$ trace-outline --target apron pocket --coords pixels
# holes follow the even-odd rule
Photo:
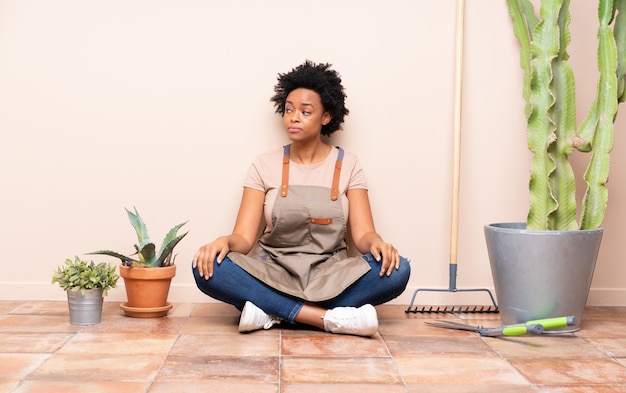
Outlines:
[[[271,242],[284,247],[298,246],[308,243],[312,240],[309,227],[310,220],[309,213],[307,208],[292,208],[290,209],[281,209],[279,216],[273,217],[274,228],[273,232],[276,236],[276,242]]]

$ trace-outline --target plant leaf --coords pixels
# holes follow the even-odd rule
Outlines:
[[[173,245],[168,253],[166,250],[168,246],[172,241],[172,240],[176,239],[177,233],[180,228],[187,223],[187,221],[173,227],[166,235],[161,245],[158,255],[158,259],[161,260],[161,264],[173,250]],[[181,237],[178,241],[179,241],[183,238]]]
[[[582,203],[581,229],[595,229],[601,225],[606,209],[608,194],[606,187],[609,170],[609,154],[612,149],[614,129],[614,122],[617,111],[618,101],[618,85],[616,72],[618,68],[617,59],[617,49],[615,39],[609,26],[602,23],[598,29],[599,42],[598,47],[598,67],[600,74],[596,98],[597,102],[598,120],[596,131],[593,136],[592,144],[593,150],[591,159],[584,176],[588,186]],[[601,22],[613,20],[612,18],[604,17],[601,12],[599,16]],[[604,10],[601,3],[600,11]]]
[[[513,20],[514,33],[520,44],[520,65],[524,72],[524,77],[522,95],[526,102],[526,106],[525,111],[526,117],[530,116],[531,111],[530,92],[531,74],[532,74],[530,63],[531,57],[531,51],[532,33],[538,22],[532,3],[527,0],[507,0],[509,13]]]
[[[64,265],[57,268],[53,275],[52,283],[58,283],[63,290],[80,291],[84,294],[87,289],[102,288],[104,293],[108,293],[107,290],[115,287],[119,276],[116,272],[116,267],[107,263],[102,262],[97,265],[92,261],[88,263],[76,257],[74,261],[67,259]]]
[[[527,229],[542,230],[547,229],[548,223],[548,215],[555,210],[558,206],[550,189],[550,176],[555,169],[555,162],[552,154],[555,148],[553,145],[556,140],[556,125],[552,117],[555,100],[552,88],[553,72],[552,68],[553,60],[559,55],[560,49],[559,23],[561,2],[542,2],[540,12],[541,20],[535,27],[531,44],[531,77],[529,101],[531,105],[531,112],[528,118],[528,146],[533,154],[529,186],[530,192],[530,207],[527,219]]]
[[[614,24],[614,37],[617,45],[618,63],[617,75],[618,79],[618,101],[623,102],[626,98],[626,84],[625,80],[626,74],[626,0],[615,0],[614,4],[615,10],[617,13]]]
[[[127,209],[125,209],[127,213],[129,219],[136,232],[139,244],[139,249],[141,249],[148,244],[151,243],[148,233],[147,228],[145,224],[141,218],[136,208],[134,208],[135,214]]]
[[[155,254],[156,247],[154,243],[149,243],[144,246],[138,253],[139,260],[145,265],[151,267],[157,267],[159,266],[157,262],[156,253]]]
[[[97,250],[99,251],[89,252],[91,253],[86,253],[86,255],[106,255],[118,258],[122,261],[123,264],[129,264],[133,262],[138,262],[140,261],[131,258],[122,254],[113,251],[107,250]]]
[[[555,170],[549,175],[549,185],[551,194],[557,202],[556,209],[549,213],[547,223],[547,229],[575,230],[579,228],[576,220],[575,177],[569,158],[574,149],[573,142],[576,135],[576,112],[574,75],[571,68],[567,62],[568,56],[566,49],[570,41],[570,36],[568,27],[570,19],[569,7],[569,0],[565,0],[559,14],[560,45],[558,57],[552,63],[553,78],[551,86],[551,91],[555,98],[554,104],[550,111],[550,117],[556,125],[556,139],[554,144],[550,146],[550,155],[555,165]]]
[[[174,248],[188,233],[188,232],[185,233],[169,241],[167,245],[163,248],[163,250],[159,256],[157,262],[157,266],[161,266],[165,260],[168,256],[170,254],[173,252]]]

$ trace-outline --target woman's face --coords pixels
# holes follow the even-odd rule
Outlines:
[[[312,90],[301,88],[293,90],[287,97],[285,105],[285,111],[283,116],[283,120],[289,137],[292,141],[305,142],[320,138],[322,126],[328,123],[331,119],[330,113],[325,112],[319,94]]]

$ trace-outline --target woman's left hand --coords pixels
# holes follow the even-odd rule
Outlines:
[[[386,243],[381,240],[377,240],[372,243],[370,249],[371,253],[378,262],[381,262],[381,266],[380,275],[381,277],[385,275],[390,276],[394,269],[399,269],[400,265],[400,256],[396,248],[390,243]]]

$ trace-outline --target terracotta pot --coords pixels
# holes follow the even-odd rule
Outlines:
[[[121,307],[127,316],[138,317],[158,317],[167,315],[168,311],[173,306],[167,302],[171,281],[177,271],[175,265],[165,267],[153,268],[145,268],[129,267],[120,265],[120,275],[124,280],[128,302],[121,305]]]

